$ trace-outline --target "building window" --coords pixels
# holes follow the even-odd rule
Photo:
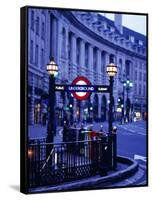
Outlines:
[[[135,43],[136,44],[137,44],[138,46],[139,42],[136,38]]]
[[[42,89],[43,85],[42,83],[43,83],[41,79],[42,78],[38,78],[38,80],[37,85],[38,83],[37,87],[41,89]]]
[[[104,50],[101,55],[102,64],[101,71],[104,75],[105,72],[105,63],[106,65],[105,56],[106,56]]]
[[[134,36],[130,36],[130,38],[129,38],[132,43],[134,43],[135,39]]]
[[[139,75],[139,79],[141,82],[142,78],[142,73],[140,71]]]
[[[146,86],[144,84],[143,89],[143,96],[146,96]]]
[[[36,45],[35,58],[35,64],[38,65],[38,45]]]
[[[139,84],[139,95],[141,95],[141,84]]]
[[[71,42],[72,34],[70,32],[69,35],[68,42],[69,40],[68,49],[68,58],[71,63],[71,45],[72,47]]]
[[[107,28],[110,32],[110,27],[107,23]]]
[[[144,73],[144,82],[146,82],[146,73]]]
[[[135,83],[134,88],[134,92],[136,96],[137,94],[137,84]]]
[[[65,51],[66,43],[65,44],[66,38],[66,33],[64,28],[63,27],[62,34],[62,44],[61,55],[64,59],[65,55]]]
[[[45,15],[45,9],[42,9],[42,14]]]
[[[110,55],[109,58],[109,63],[115,63],[115,59],[114,55]]]
[[[36,22],[36,34],[39,35],[39,17],[37,17]]]
[[[41,49],[41,69],[45,68],[44,67],[44,49]]]
[[[145,53],[145,49],[143,47],[142,52],[144,55]]]
[[[126,63],[126,75],[129,76],[130,74],[130,61],[127,60]]]
[[[28,72],[28,84],[32,86],[33,84],[33,74],[30,72]]]
[[[110,31],[112,32],[116,32],[115,31],[114,27],[110,27]]]
[[[31,14],[31,29],[34,30],[34,11],[32,9]]]
[[[30,45],[30,63],[33,63],[33,40],[31,40]]]
[[[119,73],[119,79],[123,78],[122,77],[122,60],[120,58],[119,63],[119,67],[118,65],[119,71],[118,69]]]
[[[103,24],[104,30],[107,30],[107,24],[104,20]]]
[[[41,38],[44,39],[45,37],[45,26],[44,22],[42,22],[41,33]]]
[[[135,71],[135,80],[137,80],[137,71]]]
[[[95,73],[97,69],[97,49],[95,48],[93,52],[93,66]]]
[[[143,45],[143,41],[139,40],[139,45],[143,46],[141,45]]]

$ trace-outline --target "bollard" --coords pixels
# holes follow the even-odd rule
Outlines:
[[[116,170],[117,168],[117,128],[115,125],[112,130],[112,142],[113,156],[112,154],[113,158],[113,169]]]

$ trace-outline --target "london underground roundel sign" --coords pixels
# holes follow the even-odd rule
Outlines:
[[[81,85],[80,86],[79,90],[82,91],[80,90],[85,90],[85,84],[86,86],[89,85],[91,86],[91,83],[86,77],[80,76],[76,78],[75,78],[72,83],[73,86],[77,86]],[[91,92],[81,91],[83,92],[72,92],[72,93],[75,99],[76,98],[78,100],[85,100],[90,96]]]

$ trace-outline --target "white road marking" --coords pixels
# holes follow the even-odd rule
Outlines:
[[[147,166],[142,164],[139,165],[141,169],[142,168],[144,170],[148,169],[147,168]]]
[[[147,161],[147,158],[143,156],[136,154],[134,156],[135,161],[136,160],[141,160],[145,162]]]
[[[141,130],[139,131],[140,130],[136,131],[132,130],[135,128],[133,126],[131,131],[131,129],[127,127],[123,127],[122,125],[118,125],[118,127],[120,127],[126,131],[128,131],[128,133],[124,133],[122,134],[131,135],[136,134],[146,136],[146,134],[145,132],[144,134],[145,130],[144,128],[138,128]]]
[[[129,183],[133,183],[133,181],[131,181],[128,179],[125,180]]]

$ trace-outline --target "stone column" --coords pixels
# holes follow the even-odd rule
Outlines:
[[[118,68],[119,66],[118,67],[119,63],[119,57],[118,56],[116,57],[115,55],[114,59],[115,57],[114,62],[114,64],[118,65],[117,66],[117,73],[115,77],[114,78],[114,91],[115,89],[114,93],[116,90],[118,94],[118,88],[119,82],[118,84],[119,80]]]
[[[67,80],[68,80],[69,74],[69,61],[68,57],[69,49],[69,32],[68,28],[66,28],[65,39],[65,64],[64,69],[65,67],[64,72],[65,72],[64,75],[64,79]]]
[[[73,33],[72,35],[71,42],[71,65],[72,63],[71,67],[71,71],[70,69],[71,74],[70,74],[73,80],[77,75],[77,71],[76,62],[76,49],[77,51],[76,44],[76,37]]]
[[[62,56],[62,48],[63,50],[62,43],[63,38],[64,40],[62,32],[63,31],[63,27],[61,22],[59,19],[58,24],[58,39],[57,43],[58,49],[58,56],[56,61],[58,64],[62,64],[60,63],[60,59]]]
[[[72,64],[76,65],[76,37],[73,33],[72,35],[72,39],[71,43],[72,41],[71,46],[72,44],[71,51],[72,51],[71,56],[71,60]]]
[[[57,21],[55,17],[51,16],[52,27],[51,25],[52,28],[51,33],[51,58],[53,56],[56,60],[57,58]]]
[[[131,81],[133,81],[134,73],[133,61],[130,61],[130,77]]]
[[[101,74],[101,66],[102,68],[101,63],[101,50],[99,49],[97,49],[97,66],[98,80],[98,84],[101,84],[101,78],[99,74]]]
[[[90,44],[88,50],[88,73],[89,79],[93,84],[93,48]]]
[[[79,65],[80,69],[80,72],[83,76],[83,68],[86,67],[85,64],[85,43],[81,38],[80,45],[80,61],[79,59],[80,67]]]
[[[104,84],[109,84],[109,78],[107,73],[106,72],[106,67],[109,63],[110,62],[109,59],[109,53],[106,52],[105,55],[105,62],[104,71],[104,75],[105,79],[104,80]]]
[[[68,58],[68,53],[69,41],[68,40],[69,36],[69,32],[68,28],[66,28],[66,32],[65,41],[65,56],[67,60]]]

